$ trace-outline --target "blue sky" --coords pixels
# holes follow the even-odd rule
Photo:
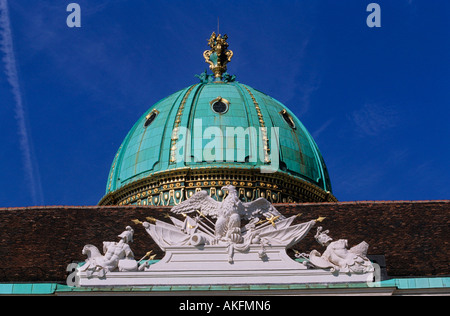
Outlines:
[[[450,40],[450,1],[403,0],[375,1],[381,6],[381,28],[369,28],[366,24],[368,1],[303,0],[276,1],[258,0],[209,2],[186,0],[146,1],[142,0],[76,1],[81,7],[82,28],[69,28],[66,24],[68,1],[0,0],[0,9],[7,3],[8,11],[2,10],[0,23],[0,207],[43,205],[95,205],[104,194],[109,169],[117,149],[128,131],[139,117],[158,100],[197,81],[194,76],[207,68],[202,55],[211,32],[216,30],[219,16],[221,33],[227,33],[234,58],[227,68],[237,79],[281,101],[295,113],[314,137],[327,163],[335,195],[341,201],[370,200],[426,200],[450,198]]]

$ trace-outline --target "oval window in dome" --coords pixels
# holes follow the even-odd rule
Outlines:
[[[152,110],[152,112],[151,112],[145,117],[146,119],[144,123],[144,126],[145,128],[149,126],[155,119],[159,113],[160,112],[156,110]]]
[[[218,101],[213,104],[213,110],[217,113],[222,114],[226,112],[228,107],[227,107],[226,103],[222,102],[223,101]]]
[[[281,114],[283,118],[289,126],[293,129],[297,128],[295,126],[295,125],[294,121],[291,115],[284,109],[279,113]]]
[[[228,111],[230,102],[227,100],[219,96],[219,97],[215,99],[210,102],[211,107],[214,112],[220,114],[224,114]]]

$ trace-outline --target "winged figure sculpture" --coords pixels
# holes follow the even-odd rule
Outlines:
[[[178,214],[190,213],[199,211],[204,215],[216,219],[215,228],[215,235],[217,239],[241,229],[241,219],[250,220],[264,216],[267,219],[271,218],[284,219],[285,217],[277,211],[273,205],[267,200],[263,198],[259,198],[254,201],[248,202],[243,202],[239,199],[236,188],[231,185],[222,187],[223,192],[227,190],[228,194],[222,202],[217,201],[210,197],[206,191],[201,191],[196,193],[189,198],[171,209],[171,212]]]

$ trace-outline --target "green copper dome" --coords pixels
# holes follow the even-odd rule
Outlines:
[[[276,196],[275,202],[328,200],[331,196],[331,185],[324,161],[315,142],[302,124],[289,109],[273,98],[246,85],[236,82],[209,82],[196,84],[179,91],[158,102],[142,115],[125,138],[114,159],[109,175],[105,197],[101,203],[114,204],[128,204],[146,200],[145,204],[153,204],[156,195],[157,203],[164,200],[164,191],[168,191],[168,198],[175,204],[176,197],[175,190],[170,195],[170,190],[179,189],[179,198],[185,198],[191,183],[193,188],[211,188],[211,179],[218,189],[228,181],[239,188],[241,182],[246,184],[251,183],[251,200],[255,197],[253,190],[262,183],[255,183],[258,176],[267,178],[265,182],[288,177],[305,186],[324,195],[319,198],[313,195],[300,198],[302,194],[283,192],[283,184],[269,183],[263,184],[265,194],[267,184],[271,186],[271,196]],[[195,169],[197,175],[206,174],[190,181],[182,178],[193,173]],[[157,181],[153,186],[143,189],[140,184]],[[172,188],[169,181],[165,186],[161,184],[174,175]],[[261,167],[277,168],[261,174]],[[124,195],[112,198],[115,192],[119,193],[122,189]],[[220,176],[221,171],[229,176]],[[246,191],[243,196],[249,196]],[[249,179],[244,180],[246,174]]]
[[[214,46],[217,40],[227,43],[215,33],[208,42],[212,50],[203,53],[215,76],[205,74],[199,75],[200,82],[179,91],[156,103],[142,115],[128,133],[114,158],[109,175],[105,195],[99,205],[175,205],[200,190],[206,190],[213,197],[219,200],[223,198],[222,186],[232,184],[237,188],[241,199],[247,201],[263,197],[274,203],[336,201],[331,192],[330,180],[324,161],[316,144],[306,129],[290,110],[274,98],[237,81],[226,72],[226,63],[231,59],[232,51],[218,51]],[[221,50],[226,49],[228,45],[221,45]]]

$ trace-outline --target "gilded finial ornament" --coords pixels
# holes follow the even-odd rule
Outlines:
[[[325,217],[318,216],[320,217],[315,220],[317,222],[321,222],[325,219],[327,218]]]
[[[143,256],[145,257],[143,257],[138,261],[139,263],[143,261],[145,259],[150,256],[153,251],[154,250],[152,250],[148,252]]]
[[[223,75],[227,70],[227,63],[230,62],[233,55],[232,51],[227,49],[229,45],[227,41],[228,37],[226,34],[222,36],[213,32],[211,36],[208,41],[210,49],[205,51],[203,54],[206,63],[210,64],[210,68],[213,73],[216,80],[221,80]]]

